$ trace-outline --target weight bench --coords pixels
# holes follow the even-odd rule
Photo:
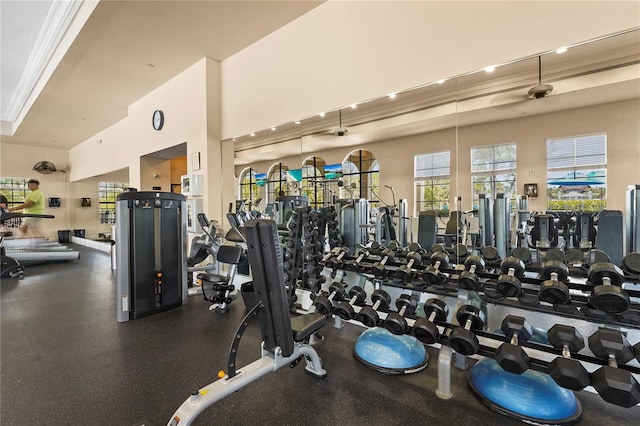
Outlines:
[[[326,372],[316,351],[309,343],[316,332],[326,324],[326,318],[318,313],[307,314],[291,318],[289,312],[289,304],[285,285],[280,247],[276,245],[278,240],[276,223],[272,220],[259,219],[249,221],[244,228],[255,291],[258,301],[241,322],[230,348],[227,371],[218,373],[220,379],[198,390],[194,390],[175,412],[167,424],[169,426],[177,426],[190,425],[199,414],[213,404],[270,372],[273,372],[284,366],[294,366],[304,359],[306,363],[305,372],[317,377],[326,377]],[[259,319],[262,338],[262,354],[261,358],[236,371],[236,355],[242,335],[254,317]]]

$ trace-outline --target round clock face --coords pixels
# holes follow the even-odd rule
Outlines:
[[[164,115],[162,111],[158,110],[155,110],[153,114],[153,119],[152,123],[155,130],[161,130],[163,126],[164,122]]]

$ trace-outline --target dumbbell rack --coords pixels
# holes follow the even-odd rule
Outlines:
[[[393,260],[387,262],[383,271],[375,274],[370,266],[381,258],[370,254],[355,267],[353,263],[357,255],[345,255],[334,268],[358,272],[357,275],[378,283],[388,289],[393,288],[399,291],[409,291],[424,295],[434,294],[444,296],[451,304],[474,297],[484,306],[493,306],[491,316],[496,317],[523,310],[530,311],[526,318],[535,318],[536,325],[548,328],[555,323],[543,324],[551,320],[556,322],[558,317],[573,319],[572,324],[580,324],[590,330],[602,324],[613,329],[625,326],[636,341],[640,337],[640,304],[636,303],[640,295],[640,291],[629,288],[624,288],[630,297],[636,299],[631,305],[631,309],[623,315],[613,315],[593,309],[589,305],[589,294],[594,287],[586,281],[587,269],[578,265],[570,270],[570,274],[575,271],[578,276],[564,281],[570,289],[583,293],[572,292],[570,305],[554,305],[538,302],[537,294],[541,281],[540,274],[542,265],[538,263],[528,263],[526,275],[518,277],[522,283],[522,298],[504,298],[495,293],[495,283],[498,273],[499,262],[493,262],[493,268],[477,273],[484,283],[484,290],[477,293],[459,289],[457,279],[462,271],[461,266],[448,266],[442,269],[444,280],[437,285],[428,286],[416,279],[405,282],[394,277],[394,272],[406,263],[402,261],[403,253],[396,252]],[[446,343],[451,330],[461,326],[445,322],[433,321],[441,329],[443,336],[440,341],[440,354],[438,358],[439,387],[436,393],[442,397],[450,397],[450,371],[452,358],[457,368],[464,367],[466,357],[453,353]],[[526,348],[530,358],[529,370],[547,372],[551,361],[562,355],[562,351],[545,344],[530,342],[521,342],[520,346]],[[496,354],[496,346],[508,340],[505,336],[496,333],[474,330],[481,343],[477,356],[494,358]],[[581,353],[572,353],[571,358],[596,368],[607,364],[606,360]],[[629,271],[623,264],[625,283],[640,284],[640,275],[633,269]],[[640,376],[640,366],[624,364],[618,367],[635,375]],[[414,263],[415,279],[425,267]],[[414,315],[407,315],[407,322],[412,326],[418,316]],[[637,359],[640,360],[640,342],[636,346]],[[382,311],[379,316],[384,319],[385,315]],[[488,329],[494,329],[490,324]]]
[[[478,276],[484,280],[484,290],[479,294],[483,301],[487,303],[553,314],[558,316],[595,321],[614,325],[619,324],[635,328],[640,328],[640,304],[631,302],[631,308],[625,314],[619,315],[610,314],[593,309],[589,305],[588,296],[594,287],[580,280],[572,279],[565,282],[570,289],[579,291],[587,295],[574,294],[570,305],[551,305],[538,301],[537,294],[540,285],[543,280],[534,275],[540,271],[540,264],[530,264],[527,268],[527,275],[519,278],[523,285],[523,295],[517,299],[513,298],[504,298],[495,291],[495,282],[498,276],[497,272],[475,272]],[[455,297],[459,290],[457,279],[463,270],[452,267],[441,268],[445,280],[437,285],[430,286],[418,279],[405,282],[393,278],[394,272],[404,263],[398,260],[399,256],[387,263],[383,274],[378,273],[371,267],[379,258],[371,255],[367,260],[362,260],[358,269],[352,269],[350,263],[354,260],[353,256],[345,256],[342,260],[342,267],[347,270],[354,270],[360,273],[366,269],[365,275],[384,279],[385,285],[408,290],[413,290],[446,296]],[[640,291],[627,289],[629,296],[636,299],[640,298]],[[625,274],[625,282],[638,283],[635,275]],[[420,275],[425,268],[424,265],[416,265],[414,277]]]
[[[290,290],[290,295],[295,294],[295,288],[308,288],[314,293],[318,292],[325,279],[321,274],[322,268],[319,264],[322,253],[322,244],[318,236],[318,214],[314,212],[308,207],[299,207],[294,210],[287,224],[288,234],[283,238],[284,248],[284,262],[285,284]],[[291,297],[292,303],[295,298]]]

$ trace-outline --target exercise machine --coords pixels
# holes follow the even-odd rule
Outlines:
[[[627,190],[626,195],[626,253],[640,252],[640,185],[630,185]]]
[[[214,274],[219,270],[219,266],[216,260],[216,256],[221,245],[220,236],[218,234],[221,229],[218,222],[214,220],[210,221],[204,213],[200,213],[196,216],[204,234],[193,238],[191,244],[189,254],[187,261],[188,281],[190,286],[193,281],[192,277],[194,272],[206,272]],[[204,265],[199,265],[211,256],[213,261]]]
[[[317,331],[325,325],[327,319],[318,312],[290,318],[287,293],[284,283],[282,255],[278,246],[277,224],[273,221],[264,219],[256,219],[246,223],[244,230],[249,249],[249,259],[253,275],[255,292],[258,301],[241,322],[230,348],[227,371],[217,374],[220,379],[192,393],[173,414],[167,425],[172,426],[190,425],[200,413],[213,404],[258,379],[285,366],[296,366],[303,358],[306,362],[305,372],[317,377],[326,377],[326,372],[316,351],[310,344],[312,338]],[[242,368],[236,370],[236,354],[243,334],[250,322],[254,317],[259,319],[262,341],[262,354],[261,358]]]
[[[117,322],[124,322],[157,313],[180,306],[188,300],[186,248],[186,199],[183,195],[165,192],[126,192],[119,195],[116,202],[117,224],[116,228],[117,254]]]
[[[55,242],[50,241],[44,238],[27,238],[9,239],[5,238],[11,235],[11,231],[5,231],[0,244],[2,253],[2,266],[0,272],[1,277],[23,277],[24,265],[29,264],[73,260],[79,259],[80,253],[65,246]],[[4,211],[0,215],[0,220],[4,221],[16,218],[32,217],[36,218],[53,219],[54,215],[16,213]]]

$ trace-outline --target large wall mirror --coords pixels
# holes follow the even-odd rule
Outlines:
[[[628,185],[640,182],[638,143],[640,84],[640,38],[638,29],[571,46],[564,50],[548,52],[496,66],[491,70],[472,70],[467,74],[353,104],[238,137],[227,142],[234,144],[236,178],[254,172],[257,189],[244,195],[270,200],[274,195],[273,167],[287,167],[287,173],[279,175],[277,189],[288,195],[307,195],[316,207],[334,197],[361,197],[370,200],[374,206],[391,204],[400,199],[407,200],[409,214],[414,217],[424,210],[449,211],[478,209],[478,194],[508,193],[514,200],[516,195],[527,194],[529,210],[566,209],[624,209],[624,193]],[[553,148],[566,139],[573,139],[571,152],[560,152]],[[240,196],[239,181],[235,195]]]

